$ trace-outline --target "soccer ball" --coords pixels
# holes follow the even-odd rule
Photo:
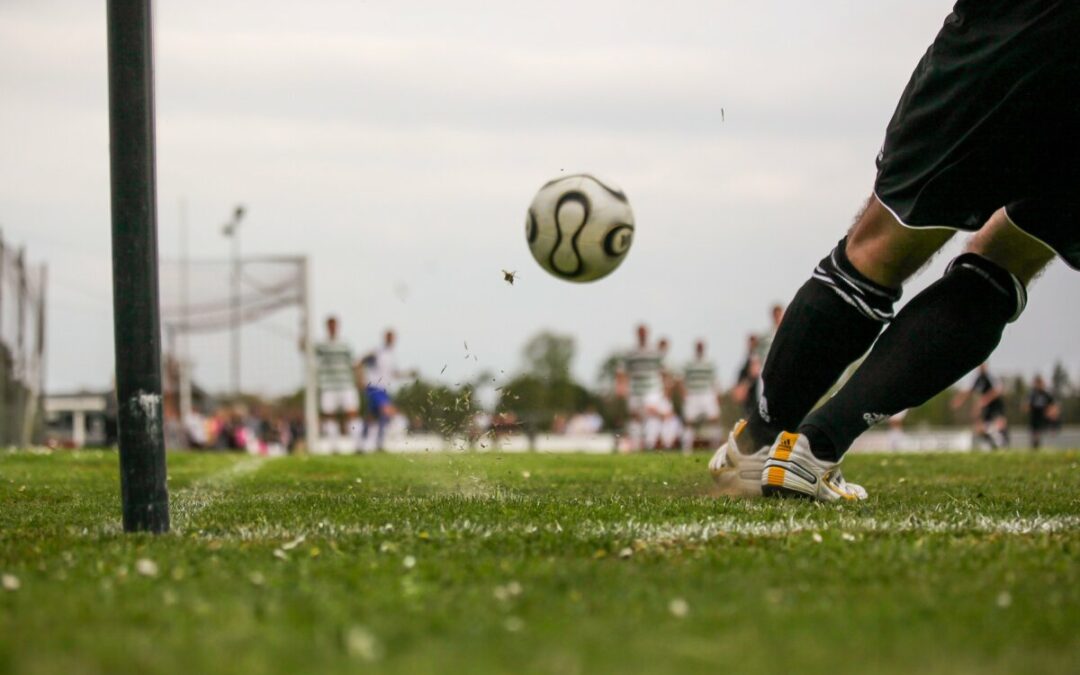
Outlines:
[[[545,270],[562,279],[577,282],[593,281],[608,275],[621,264],[631,245],[635,228],[633,214],[626,195],[618,188],[587,174],[576,174],[557,178],[542,186],[530,205],[526,219],[526,237],[532,255]]]

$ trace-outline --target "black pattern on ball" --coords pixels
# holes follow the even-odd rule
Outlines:
[[[528,210],[526,226],[527,230],[527,242],[531,245],[534,243],[538,235],[538,228],[535,215],[531,208]]]
[[[584,272],[584,266],[578,246],[578,239],[588,223],[591,212],[591,205],[587,195],[579,191],[571,191],[562,195],[555,205],[554,216],[556,227],[556,240],[549,257],[549,263],[551,270],[563,277],[572,278],[579,276]],[[555,260],[556,253],[558,252],[563,239],[562,227],[560,216],[563,206],[570,202],[581,204],[584,211],[581,223],[570,237],[570,245],[576,264],[572,270],[566,271],[560,269]]]
[[[621,223],[611,229],[605,237],[603,244],[603,249],[606,254],[611,257],[616,257],[624,255],[629,249],[632,242],[634,228],[631,224]]]

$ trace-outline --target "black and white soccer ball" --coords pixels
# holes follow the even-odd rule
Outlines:
[[[634,234],[634,217],[627,197],[618,187],[587,174],[575,174],[557,178],[542,186],[530,205],[526,219],[526,237],[532,255],[545,270],[562,279],[577,282],[593,281],[607,276],[621,264],[630,248]]]

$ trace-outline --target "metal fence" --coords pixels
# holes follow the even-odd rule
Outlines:
[[[0,233],[0,446],[27,445],[40,439],[43,427],[41,396],[44,380],[46,269],[44,264],[32,265],[27,262],[25,248],[8,246]]]

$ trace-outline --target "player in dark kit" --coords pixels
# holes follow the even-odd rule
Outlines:
[[[1080,3],[1073,0],[960,0],[914,71],[887,128],[872,196],[848,233],[818,265],[791,302],[765,361],[758,410],[734,429],[709,466],[717,481],[745,494],[788,495],[830,500],[865,498],[866,492],[842,479],[839,463],[851,444],[868,427],[904,409],[920,405],[986,360],[1000,341],[1005,326],[1023,313],[1029,284],[1056,255],[1080,269]],[[943,277],[893,314],[904,282],[921,268],[957,230],[975,232],[964,253],[951,262]],[[845,386],[818,409],[810,411],[850,364],[871,349]]]
[[[957,396],[953,402],[953,408],[958,409],[974,395],[976,404],[975,431],[976,439],[985,440],[992,450],[1008,445],[1009,440],[1005,401],[1005,391],[1001,380],[990,373],[988,364],[984,363],[979,366],[978,373],[970,388]]]
[[[1043,433],[1054,428],[1059,420],[1059,410],[1053,394],[1046,389],[1045,382],[1041,375],[1035,375],[1032,388],[1024,405],[1029,417],[1029,426],[1031,437],[1031,448],[1036,449],[1041,447]]]

